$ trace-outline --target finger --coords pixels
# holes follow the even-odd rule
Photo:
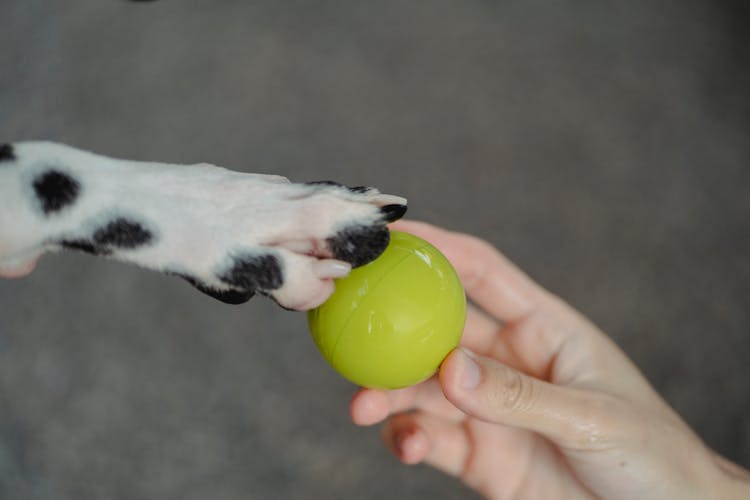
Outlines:
[[[388,398],[387,391],[374,389],[366,389],[362,388],[352,398],[350,404],[350,415],[354,424],[362,426],[370,426],[381,422],[389,416],[390,412],[390,403]]]
[[[501,363],[532,376],[544,380],[561,383],[563,378],[569,381],[579,370],[570,369],[571,364],[576,368],[583,366],[580,360],[587,356],[593,356],[590,343],[581,340],[575,341],[578,331],[564,329],[557,320],[549,315],[537,314],[528,317],[524,321],[501,325],[481,311],[469,306],[467,310],[467,319],[460,345],[476,353],[492,358]],[[562,347],[567,342],[571,347],[575,345],[575,363],[570,363],[570,355],[565,363],[555,363],[559,358]],[[551,370],[555,365],[558,370]]]
[[[502,324],[493,319],[483,312],[470,304],[468,304],[465,324],[461,340],[461,345],[472,351],[491,357],[495,357],[504,363],[516,366],[516,356],[506,344],[502,335],[503,329]]]
[[[400,221],[390,226],[395,229],[411,233],[426,240],[440,249],[454,266],[469,297],[490,314],[499,320],[508,322],[518,320],[528,315],[543,302],[544,291],[490,244],[476,237],[449,231],[424,223],[412,221]]]
[[[540,334],[535,334],[531,340],[537,340],[532,353],[526,353],[526,349],[531,342],[519,341],[515,330],[503,330],[499,323],[469,304],[461,345],[472,351],[491,357],[511,367],[539,376],[543,375],[554,354],[547,355],[548,350],[542,345]],[[421,384],[397,390],[389,391],[370,389],[362,389],[355,394],[350,403],[350,412],[353,422],[358,425],[368,426],[383,422],[390,414],[417,409],[428,410],[445,418],[456,420],[462,418],[462,413],[447,401],[435,380],[431,379]],[[514,348],[513,342],[519,343],[519,349]],[[523,359],[520,354],[528,355]]]
[[[446,398],[463,411],[483,421],[506,425],[539,433],[564,448],[593,450],[605,447],[615,438],[614,434],[621,426],[616,407],[623,406],[614,398],[602,394],[549,384],[488,358],[478,356],[462,349],[455,349],[441,366],[440,382]]]
[[[394,415],[383,427],[382,436],[385,444],[401,461],[407,464],[415,464],[424,462],[448,474],[455,476],[460,476],[466,465],[471,449],[471,442],[464,427],[459,423],[444,420],[423,412]]]
[[[350,403],[350,413],[352,420],[355,424],[364,426],[373,425],[381,422],[391,415],[416,409],[426,411],[445,419],[459,421],[464,418],[464,414],[453,405],[445,399],[437,379],[434,377],[429,380],[415,386],[389,391],[374,389],[360,389],[353,397]]]
[[[560,343],[564,340],[564,336],[556,332],[543,331],[544,327],[551,331],[552,325],[540,326],[541,320],[536,317],[532,317],[522,322],[512,323],[508,326],[504,327],[481,311],[469,306],[467,310],[467,318],[464,331],[460,345],[474,352],[494,359],[508,366],[539,378],[546,379],[549,375],[549,367],[559,351]]]
[[[602,349],[602,344],[598,331],[571,308],[537,285],[488,244],[469,236],[449,232],[427,224],[409,221],[400,221],[392,227],[410,231],[436,244],[455,265],[471,297],[483,310],[468,313],[467,321],[472,322],[466,330],[464,344],[471,349],[497,359],[510,366],[540,378],[548,379],[551,375],[562,346],[575,343],[584,344],[577,353],[577,357],[568,359],[566,376],[570,380],[580,373],[580,363],[571,363],[570,359],[580,360],[589,357],[593,348]],[[519,307],[505,292],[510,290],[518,292],[529,300],[526,307]],[[496,324],[497,320],[503,323],[500,329]]]

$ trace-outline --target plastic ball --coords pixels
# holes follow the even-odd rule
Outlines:
[[[435,373],[443,359],[457,346],[462,334],[466,313],[466,297],[458,276],[449,261],[434,247],[427,242],[408,233],[392,231],[389,245],[383,254],[373,262],[354,270],[345,278],[336,281],[336,291],[325,303],[308,313],[308,323],[313,339],[319,350],[332,367],[349,380],[364,387],[390,389],[405,387],[423,381]]]

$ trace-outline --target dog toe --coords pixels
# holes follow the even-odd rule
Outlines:
[[[339,231],[333,236],[327,239],[328,245],[332,252],[334,258],[350,263],[354,268],[367,264],[379,256],[386,248],[390,240],[390,234],[388,228],[382,225],[369,226],[365,225],[357,226],[351,226]]]

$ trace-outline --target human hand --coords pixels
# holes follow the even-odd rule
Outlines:
[[[469,308],[462,346],[445,358],[438,376],[418,385],[394,391],[361,389],[350,403],[353,422],[363,426],[385,421],[382,435],[387,446],[406,464],[425,463],[463,480],[467,485],[490,498],[583,498],[592,497],[632,499],[661,498],[750,498],[749,472],[713,453],[657,394],[634,365],[611,340],[575,310],[533,282],[489,244],[471,236],[450,232],[422,223],[402,221],[392,227],[420,236],[438,247],[455,266],[470,299],[478,306]]]

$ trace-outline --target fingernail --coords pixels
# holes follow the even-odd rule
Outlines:
[[[321,262],[318,264],[317,273],[320,278],[342,278],[348,276],[351,270],[351,265],[347,262],[331,260]]]
[[[472,390],[479,386],[481,375],[480,368],[476,361],[476,355],[463,347],[458,350],[459,356],[459,377],[461,388],[468,390]]]
[[[422,432],[419,428],[413,428],[408,430],[404,430],[398,433],[395,437],[394,447],[400,459],[407,464],[416,464],[420,462],[426,453],[425,449],[426,441]]]
[[[404,431],[400,431],[402,432],[398,432],[394,438],[394,442],[395,448],[400,456],[403,456],[404,452],[404,446],[411,433]]]

